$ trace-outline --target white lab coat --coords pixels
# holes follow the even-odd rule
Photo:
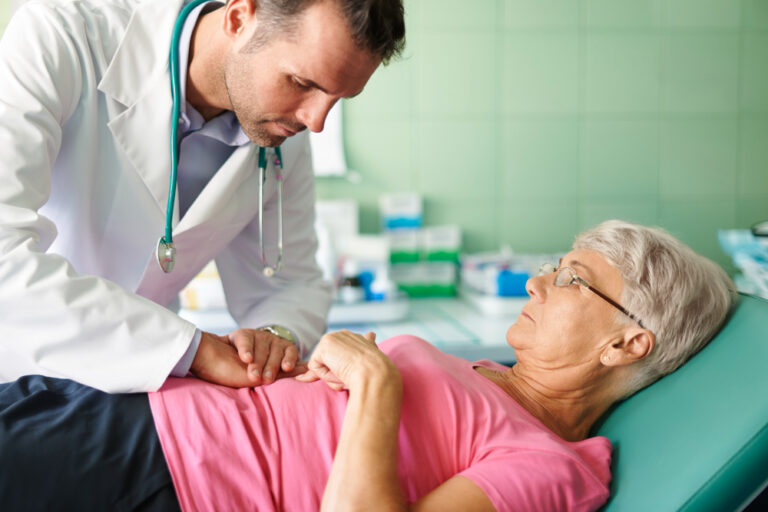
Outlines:
[[[263,278],[258,237],[258,191],[257,148],[253,143],[235,150],[179,222],[177,200],[174,215],[174,242],[178,251],[175,271],[164,275],[155,259],[156,244],[164,229],[169,179],[169,152],[171,99],[168,61],[171,33],[182,0],[53,0],[26,4],[14,16],[0,42],[0,380],[8,381],[31,372],[69,378],[109,392],[157,390],[189,346],[196,327],[176,315],[178,293],[209,260],[216,258],[230,311],[239,325],[256,328],[273,322],[290,328],[306,346],[311,346],[323,332],[332,294],[315,262],[314,187],[307,134],[298,135],[283,143],[285,246],[282,270],[273,279]],[[276,261],[277,196],[274,175],[269,171],[265,189],[265,242],[269,262]]]

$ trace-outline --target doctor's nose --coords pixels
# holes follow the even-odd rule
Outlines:
[[[322,132],[328,113],[337,100],[332,98],[318,97],[305,102],[297,112],[296,116],[298,121],[307,127],[311,132]]]

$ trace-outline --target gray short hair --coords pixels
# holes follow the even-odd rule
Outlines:
[[[624,282],[621,300],[622,305],[642,320],[645,327],[656,335],[656,344],[650,355],[642,361],[624,393],[626,397],[675,370],[705,346],[720,328],[737,297],[734,284],[721,267],[712,261],[702,256],[662,229],[648,227],[617,220],[609,220],[577,236],[573,245],[574,249],[596,251],[618,270]],[[631,322],[627,317],[616,313]]]

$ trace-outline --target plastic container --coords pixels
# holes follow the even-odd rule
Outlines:
[[[389,259],[391,263],[395,263],[416,262],[420,260],[421,244],[421,231],[417,229],[394,229],[386,232],[386,236],[389,242],[390,251],[390,255]]]
[[[379,202],[382,228],[386,230],[390,229],[405,228],[418,228],[422,226],[423,219],[422,200],[420,194],[408,193],[401,193],[397,194],[386,194],[381,196]]]
[[[392,265],[391,270],[391,279],[397,284],[398,288],[406,293],[411,297],[446,297],[455,296],[457,291],[457,268],[455,264],[448,262],[420,262],[418,263],[403,263]]]
[[[423,229],[422,240],[424,259],[428,261],[447,261],[459,264],[459,255],[461,248],[461,229],[455,225],[447,225],[445,226],[427,227]]]
[[[461,279],[463,287],[470,288],[476,292],[493,296],[506,297],[527,297],[525,286],[527,281],[530,277],[538,275],[538,269],[544,263],[557,263],[563,254],[515,254],[508,248],[503,248],[498,252],[462,256],[461,262]]]
[[[360,302],[365,300],[365,290],[359,277],[345,277],[341,282],[337,292],[337,297],[340,302],[346,304],[350,304]]]

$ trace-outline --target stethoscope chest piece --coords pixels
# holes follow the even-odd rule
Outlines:
[[[164,273],[169,273],[173,270],[175,263],[176,250],[173,243],[166,243],[165,237],[161,237],[158,243],[157,250],[157,260]]]

